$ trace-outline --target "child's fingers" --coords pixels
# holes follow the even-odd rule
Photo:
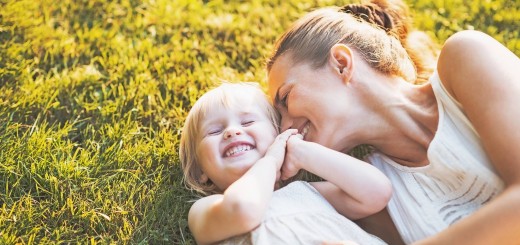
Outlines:
[[[297,130],[295,129],[288,129],[280,134],[276,137],[275,144],[279,142],[283,142],[283,143],[287,142],[288,139],[293,135],[297,134]]]
[[[289,139],[290,138],[294,138],[293,137],[303,140],[303,135],[298,133],[299,134],[290,135]]]
[[[286,145],[289,138],[291,136],[297,133],[297,129],[288,129],[277,136],[271,146],[270,146],[266,155],[270,155],[275,157],[281,161],[280,164],[281,165],[283,161],[283,159],[285,155]]]
[[[278,135],[278,137],[281,137],[287,139],[292,135],[294,135],[298,133],[297,129],[289,129],[285,131]]]

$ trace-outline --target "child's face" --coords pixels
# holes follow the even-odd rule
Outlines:
[[[201,124],[200,139],[197,149],[197,155],[198,161],[205,175],[222,191],[223,191],[239,178],[257,161],[265,154],[269,146],[273,143],[277,133],[269,118],[264,111],[253,103],[250,98],[244,98],[245,103],[239,105],[232,108],[223,108],[211,110],[204,119]]]

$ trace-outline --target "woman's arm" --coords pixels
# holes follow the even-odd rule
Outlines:
[[[378,212],[386,206],[392,195],[392,190],[390,182],[385,175],[373,166],[343,153],[333,150],[312,142],[303,141],[300,137],[292,136],[288,142],[286,158],[282,167],[282,178],[286,178],[296,173],[297,170],[301,168],[306,170],[321,177],[328,181],[311,183],[335,208],[337,211],[350,219],[356,220]]]
[[[275,141],[270,147],[264,157],[259,160],[241,177],[227,188],[224,194],[212,195],[198,200],[190,209],[188,216],[188,224],[193,235],[198,244],[209,244],[235,236],[250,231],[260,224],[267,208],[274,189],[275,182],[285,155],[286,142],[290,135],[296,133],[296,130],[288,130],[278,136]]]
[[[464,31],[449,38],[441,52],[438,65],[438,72],[441,79],[446,88],[461,105],[481,138],[484,148],[500,177],[504,180],[506,187],[502,193],[475,213],[453,225],[437,235],[418,243],[425,244],[517,244],[520,239],[520,177],[520,132],[518,128],[520,124],[520,59],[498,42],[483,33],[472,31]]]
[[[369,216],[355,221],[355,223],[367,232],[380,238],[389,244],[394,245],[403,245],[405,244],[391,218],[387,208],[386,208],[375,214]]]

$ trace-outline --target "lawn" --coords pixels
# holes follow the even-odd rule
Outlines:
[[[178,154],[179,137],[184,119],[193,102],[211,86],[223,80],[265,82],[266,75],[264,63],[277,37],[299,16],[318,6],[341,5],[346,1],[316,0],[254,0],[248,1],[130,0],[108,1],[102,0],[1,0],[0,8],[0,244],[44,244],[53,243],[108,244],[194,244],[186,222],[187,210],[197,195],[184,189]],[[440,43],[457,31],[467,29],[481,30],[494,37],[520,56],[520,1],[453,0],[409,1],[415,16],[415,26],[423,30]]]

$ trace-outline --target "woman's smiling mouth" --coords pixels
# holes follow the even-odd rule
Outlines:
[[[308,132],[310,127],[310,123],[308,122],[307,122],[302,129],[301,132],[300,132],[303,137],[303,139],[305,139],[305,135],[306,136]]]

